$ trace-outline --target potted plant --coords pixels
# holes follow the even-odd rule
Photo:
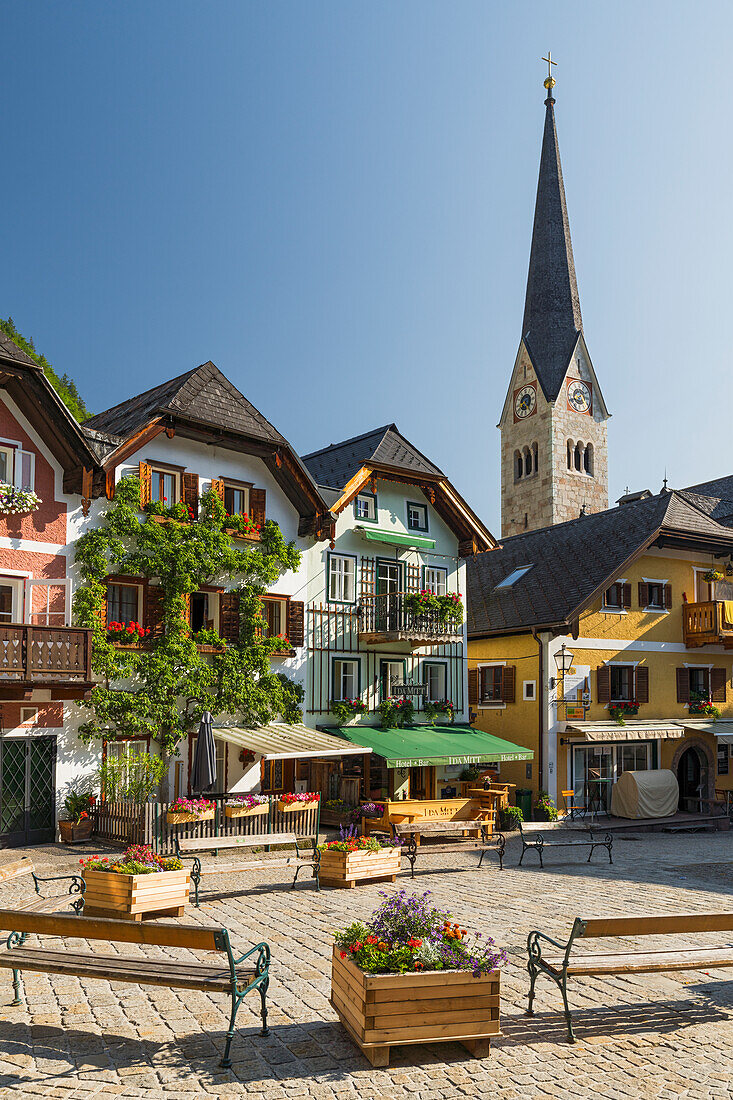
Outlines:
[[[558,819],[558,810],[546,790],[540,790],[537,799],[534,804],[535,816],[535,820],[551,822]]]
[[[609,715],[620,725],[625,725],[625,718],[638,714],[639,706],[635,701],[627,701],[609,704]]]
[[[463,622],[464,614],[464,609],[461,598],[461,593],[455,594],[445,594],[447,595],[437,597],[439,605],[438,610],[438,616],[442,623],[451,622],[457,626]]]
[[[37,509],[42,502],[41,498],[33,491],[23,489],[4,483],[0,483],[0,515],[21,515],[31,513]]]
[[[430,721],[434,725],[438,716],[443,716],[447,718],[448,722],[452,724],[454,720],[454,704],[450,701],[426,701],[423,708],[425,715]]]
[[[359,882],[389,879],[393,882],[401,868],[401,841],[389,840],[383,843],[373,837],[359,837],[353,836],[319,845],[320,859],[319,881],[322,885],[340,887],[352,888]]]
[[[202,798],[198,799],[192,798],[179,797],[170,806],[167,812],[167,824],[179,824],[213,819],[215,812],[215,802]]]
[[[409,593],[404,596],[404,604],[405,610],[411,613],[414,618],[421,619],[437,615],[440,608],[439,598],[426,589],[423,589],[415,593]]]
[[[90,839],[93,831],[93,822],[89,814],[89,809],[94,805],[95,797],[87,792],[70,792],[64,799],[63,808],[66,818],[58,821],[61,839],[64,843],[71,844],[81,843]]]
[[[286,812],[301,811],[310,808],[320,801],[320,794],[312,792],[302,792],[300,793],[286,793],[280,796],[278,803],[278,807],[281,812]]]
[[[226,533],[234,537],[243,538],[252,541],[259,541],[261,536],[261,525],[257,524],[247,513],[242,514],[234,513],[235,514],[226,513],[225,518],[224,526]]]
[[[263,815],[269,812],[269,799],[267,795],[248,794],[229,797],[225,803],[225,816],[229,818],[252,817]]]
[[[500,809],[499,813],[500,827],[503,832],[507,832],[516,830],[520,822],[524,821],[522,809],[518,806],[507,806]]]
[[[397,728],[403,728],[408,725],[412,724],[414,715],[414,706],[410,698],[389,698],[381,701],[378,705],[377,710],[380,715],[382,729]]]
[[[146,638],[150,633],[150,628],[143,627],[140,623],[133,621],[126,623],[115,621],[111,621],[107,627],[107,634],[108,640],[120,645],[138,644]]]
[[[387,897],[366,922],[356,921],[336,933],[332,964],[331,1003],[348,1032],[374,1066],[388,1066],[390,1046],[429,1041],[459,1041],[478,1058],[488,1053],[490,1038],[500,1033],[500,968],[507,956],[489,937],[472,936],[445,911],[431,906],[428,893],[408,896],[403,889]]]
[[[719,708],[709,701],[703,700],[694,700],[689,703],[688,711],[689,715],[698,715],[708,717],[715,721],[719,718],[721,713]]]
[[[355,819],[353,815],[360,808],[341,799],[330,799],[325,802],[322,808],[321,815],[321,822],[325,825],[338,826],[352,824]]]
[[[703,580],[710,583],[716,583],[724,580],[724,572],[717,570],[711,569],[703,572]]]
[[[85,916],[109,917],[139,921],[145,916],[182,916],[189,896],[190,875],[177,857],[162,858],[147,845],[130,846],[121,857],[91,857],[80,861],[85,884],[83,912]]]
[[[330,710],[337,718],[341,724],[345,724],[363,715],[367,710],[367,704],[358,698],[353,699],[339,700],[332,700],[330,703]]]

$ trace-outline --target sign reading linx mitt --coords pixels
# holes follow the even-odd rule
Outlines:
[[[395,697],[427,697],[428,691],[428,685],[406,680],[404,681],[398,681],[393,684],[391,688],[391,694]]]

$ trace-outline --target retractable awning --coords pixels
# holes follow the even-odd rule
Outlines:
[[[433,549],[435,545],[435,540],[425,536],[390,531],[385,529],[356,527],[360,534],[369,541],[374,541],[407,547],[426,549]]]
[[[360,743],[349,743],[338,737],[307,727],[301,723],[290,724],[278,722],[274,722],[255,728],[225,726],[213,727],[214,737],[249,750],[261,756],[266,760],[295,759],[306,757],[338,757],[348,755],[358,755],[371,752],[371,748]]]
[[[415,766],[458,765],[474,763],[531,760],[535,757],[533,751],[467,726],[417,726],[400,729],[392,728],[384,730],[373,727],[342,727],[334,732],[347,740],[369,745],[374,753],[384,759],[388,768],[399,768]]]
[[[727,744],[733,744],[733,722],[729,721],[717,721],[703,720],[699,722],[692,720],[684,721],[684,728],[690,732],[699,732],[708,733],[714,735],[719,742]]]
[[[673,721],[645,721],[633,722],[629,721],[622,726],[614,722],[578,722],[568,723],[565,733],[571,737],[575,736],[589,742],[611,742],[638,741],[658,739],[680,739],[684,737],[684,728]]]

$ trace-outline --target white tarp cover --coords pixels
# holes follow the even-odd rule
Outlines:
[[[671,770],[657,769],[658,770],[624,771],[613,788],[611,803],[611,815],[618,817],[632,819],[662,818],[674,815],[678,811],[679,789],[677,778]]]

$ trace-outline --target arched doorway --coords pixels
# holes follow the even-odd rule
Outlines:
[[[680,756],[677,767],[677,775],[679,786],[679,798],[678,809],[684,811],[699,809],[701,775],[701,763],[699,755],[695,747],[687,747]]]

